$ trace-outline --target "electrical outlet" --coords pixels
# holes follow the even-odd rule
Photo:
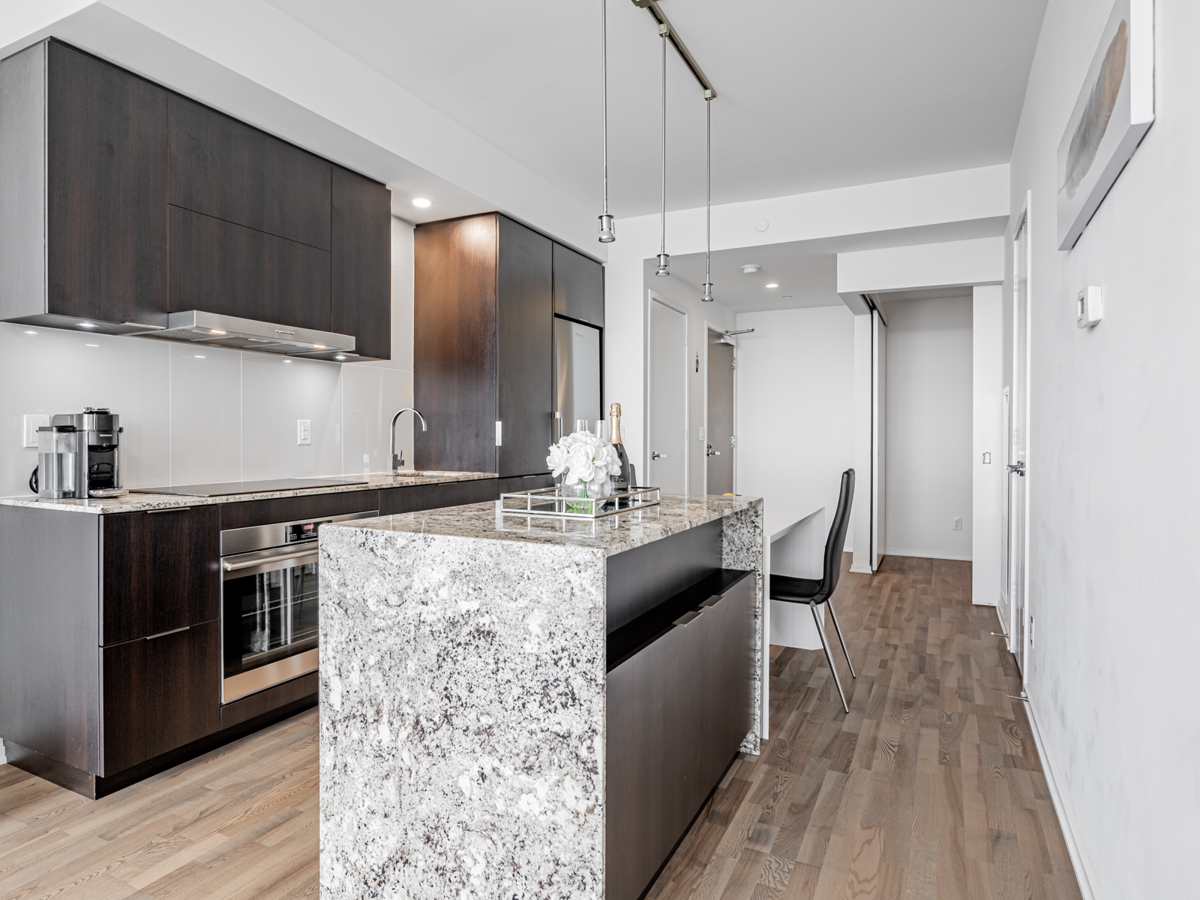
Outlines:
[[[297,420],[297,445],[312,445],[312,425],[311,420],[303,419]]]
[[[963,517],[954,517],[952,521],[952,531],[963,531]]]
[[[22,445],[26,448],[38,448],[38,438],[37,429],[40,427],[48,427],[50,423],[50,416],[42,414],[24,414],[23,419],[24,440]]]

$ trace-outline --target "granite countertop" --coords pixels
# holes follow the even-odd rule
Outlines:
[[[367,474],[365,483],[205,497],[130,492],[120,497],[97,499],[40,499],[32,494],[25,496],[0,497],[0,505],[61,510],[94,514],[122,513],[182,507],[191,507],[250,501],[374,490],[385,488],[440,484],[494,478],[495,473],[444,472],[433,475],[392,475],[384,473]]]
[[[497,501],[442,509],[357,520],[325,526],[408,535],[433,535],[478,540],[540,544],[600,550],[608,557],[701,525],[753,506],[761,507],[761,498],[673,494],[663,494],[661,505],[629,513],[623,513],[591,521],[557,519],[499,513]]]

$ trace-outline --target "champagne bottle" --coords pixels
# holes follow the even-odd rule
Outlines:
[[[621,465],[621,473],[614,478],[614,488],[617,493],[627,492],[635,486],[630,483],[630,467],[628,457],[622,441],[620,429],[621,405],[613,402],[610,407],[611,441],[618,455]]]

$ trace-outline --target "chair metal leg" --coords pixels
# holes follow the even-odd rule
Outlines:
[[[826,602],[830,611],[836,631],[853,678],[856,678],[856,674],[849,656],[847,647],[842,634],[836,615],[834,608],[831,601],[827,600]]]
[[[844,710],[848,715],[849,710],[847,702],[832,657],[829,646],[816,604],[809,604],[828,663],[841,699]]]

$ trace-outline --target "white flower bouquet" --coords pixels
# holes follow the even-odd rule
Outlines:
[[[547,462],[555,478],[563,476],[563,493],[583,498],[600,498],[611,494],[611,477],[621,473],[621,463],[616,449],[610,442],[586,431],[579,431],[566,436],[550,447]]]

